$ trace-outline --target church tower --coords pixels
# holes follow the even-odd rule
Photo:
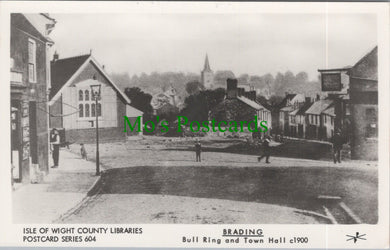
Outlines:
[[[201,79],[202,83],[206,89],[212,88],[212,87],[214,83],[214,76],[213,72],[210,67],[207,53],[206,55],[204,66],[204,68],[201,73]]]

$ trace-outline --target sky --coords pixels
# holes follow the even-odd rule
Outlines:
[[[343,67],[354,64],[377,44],[377,31],[376,16],[371,14],[213,14],[208,13],[178,14],[149,14],[50,14],[58,21],[50,36],[55,42],[55,49],[61,58],[87,54],[92,50],[92,54],[109,73],[121,73],[128,72],[130,76],[134,74],[169,71],[198,73],[202,70],[206,53],[208,54],[211,68],[214,72],[218,70],[232,70],[236,76],[245,73],[253,75],[291,71],[295,74],[301,71],[307,72],[311,80],[317,79],[318,69]]]

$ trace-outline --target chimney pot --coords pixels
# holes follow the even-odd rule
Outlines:
[[[54,62],[58,60],[59,59],[59,55],[56,50],[53,56],[53,60]]]

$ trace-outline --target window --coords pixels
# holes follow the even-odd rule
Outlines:
[[[318,124],[319,124],[318,117],[318,115],[316,115],[315,118],[315,123]]]
[[[90,108],[89,110],[90,106],[89,104],[85,104],[85,117],[89,117],[90,115]]]
[[[101,116],[102,116],[102,109],[100,101],[98,103],[97,108],[96,106],[94,98],[92,98],[92,94],[90,90],[88,89],[81,89],[78,91],[79,109],[79,117],[82,118],[87,118],[96,117],[96,115]]]
[[[327,117],[328,116],[324,115],[324,122],[326,125],[327,121]]]
[[[366,111],[366,123],[367,121],[366,130],[366,137],[370,138],[371,137],[376,137],[378,136],[378,132],[377,115],[377,111],[374,109],[376,108],[367,108]]]
[[[84,104],[79,104],[79,117],[83,117],[84,116],[83,105]]]
[[[28,39],[28,78],[29,82],[36,83],[37,78],[36,75],[36,44],[34,40],[30,39]]]
[[[95,117],[95,103],[91,104],[91,116],[94,117]]]
[[[102,116],[101,103],[98,103],[97,108],[97,114],[98,116]]]

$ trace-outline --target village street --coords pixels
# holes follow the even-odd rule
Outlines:
[[[105,170],[97,192],[71,213],[62,218],[61,223],[237,223],[330,223],[324,211],[324,207],[335,217],[338,223],[354,223],[344,216],[336,203],[331,201],[318,199],[321,194],[332,197],[338,196],[363,223],[377,223],[377,195],[377,162],[349,161],[336,165],[330,160],[317,160],[280,157],[271,157],[271,163],[257,162],[256,152],[241,154],[239,148],[245,144],[244,140],[221,138],[201,138],[203,151],[201,164],[196,162],[193,150],[194,138],[170,138],[145,136],[132,138],[126,142],[104,143],[100,145],[101,162]],[[95,151],[95,144],[86,144],[89,159],[94,161]],[[79,145],[73,143],[69,150],[79,153]]]

